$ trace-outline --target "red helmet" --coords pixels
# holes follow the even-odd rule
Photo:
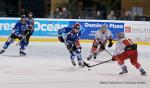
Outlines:
[[[80,29],[80,25],[81,24],[78,23],[74,24],[73,28],[75,28],[79,30]]]

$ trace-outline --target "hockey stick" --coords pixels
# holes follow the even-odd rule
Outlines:
[[[18,46],[18,45],[29,33],[28,31],[27,34],[22,37],[24,38],[20,38],[22,39],[15,45]]]
[[[85,66],[88,67],[90,66],[83,60],[82,60]],[[67,43],[65,42],[64,43],[67,47]],[[67,48],[69,51],[73,51],[71,50]]]
[[[71,51],[67,46],[68,45],[64,40],[64,43],[68,50]]]
[[[85,66],[89,68],[97,66],[101,64],[106,63],[112,61],[111,59],[109,60],[108,60],[95,64],[90,66],[90,65],[86,63]]]
[[[113,56],[109,51],[105,50],[110,56]]]
[[[90,68],[93,67],[97,66],[101,64],[106,63],[112,61],[112,59],[109,60],[108,60],[95,64],[90,66],[90,65],[84,62],[86,67]],[[112,56],[112,54],[106,50],[105,50],[108,54]]]

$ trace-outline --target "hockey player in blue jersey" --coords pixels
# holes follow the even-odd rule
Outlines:
[[[80,44],[79,39],[81,35],[80,24],[76,23],[73,27],[65,27],[61,29],[58,30],[58,38],[60,42],[65,43],[66,46],[70,53],[70,58],[73,65],[73,66],[77,66],[76,65],[75,61],[74,60],[76,56],[78,60],[78,64],[81,68],[82,66],[83,68],[84,64],[82,60],[81,53],[81,48]],[[65,34],[65,37],[63,37],[63,34]]]
[[[25,36],[27,34],[26,38],[27,46],[29,44],[29,40],[34,31],[34,18],[33,18],[33,13],[31,12],[28,13],[28,18],[26,19],[26,22],[27,22],[28,26],[27,30],[25,31]],[[28,34],[27,33],[28,33]]]
[[[17,40],[17,37],[20,41],[20,45],[19,43],[20,47],[20,55],[26,55],[26,53],[24,52],[26,44],[27,44],[25,39],[24,36],[25,38],[24,33],[28,26],[26,22],[26,17],[27,16],[23,15],[21,16],[21,20],[17,22],[14,28],[12,29],[12,33],[8,39],[5,43],[2,50],[1,49],[0,54],[4,53],[10,44],[14,42],[16,38]]]

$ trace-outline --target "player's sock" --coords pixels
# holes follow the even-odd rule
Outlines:
[[[72,65],[75,66],[76,66],[76,64],[74,60],[75,57],[73,53],[71,53],[70,57]]]
[[[78,63],[79,67],[84,67],[85,66],[82,59],[81,54],[82,53],[77,53],[77,55]]]
[[[6,41],[3,47],[3,49],[7,49],[8,47],[11,43],[7,41],[7,43]]]
[[[123,71],[119,73],[119,75],[123,74],[128,73],[127,67],[123,64],[124,65],[120,65],[122,70]]]

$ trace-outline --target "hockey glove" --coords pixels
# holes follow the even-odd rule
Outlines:
[[[58,37],[59,41],[63,43],[64,41],[63,37],[61,36]]]
[[[105,46],[102,44],[100,47],[100,49],[105,50]]]
[[[70,43],[67,45],[67,49],[70,51],[74,51],[75,49],[74,50],[74,45]]]
[[[29,25],[28,27],[30,30],[33,29],[33,25]]]
[[[128,45],[125,47],[125,51],[132,50],[137,50],[137,44],[132,44],[134,45]]]
[[[98,38],[96,38],[96,42],[99,43],[100,39]]]
[[[116,61],[116,56],[114,54],[112,57],[112,61]]]
[[[16,36],[20,39],[24,38],[24,35],[20,34]]]
[[[108,47],[112,47],[113,44],[112,39],[109,39],[109,42]]]

